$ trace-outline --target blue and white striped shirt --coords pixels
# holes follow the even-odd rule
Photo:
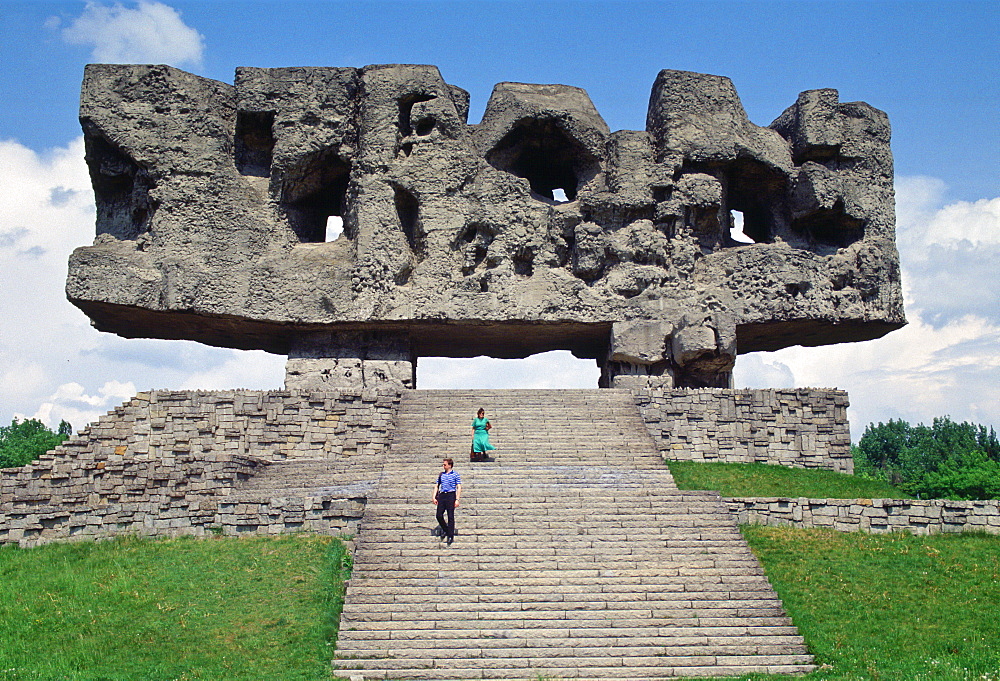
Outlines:
[[[440,472],[438,479],[439,491],[443,493],[448,492],[455,492],[459,484],[461,484],[461,479],[459,474],[453,470],[448,472]]]

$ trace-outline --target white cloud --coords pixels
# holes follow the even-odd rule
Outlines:
[[[912,423],[930,423],[934,417],[948,415],[957,420],[968,420],[986,424],[1000,424],[1000,357],[995,353],[1000,344],[1000,327],[977,317],[965,317],[937,329],[916,317],[905,327],[877,340],[814,348],[794,347],[771,353],[755,353],[739,358],[735,378],[737,385],[753,387],[836,387],[848,391],[851,402],[849,413],[853,439],[857,440],[869,423],[901,418]],[[776,384],[768,371],[785,373],[793,378]]]
[[[521,360],[499,359],[487,357],[465,358],[448,358],[432,357],[420,358],[417,367],[417,387],[424,389],[501,389],[516,388],[535,389],[558,388],[596,388],[600,372],[595,361],[575,358],[569,351],[554,351],[535,355]]]
[[[140,390],[155,388],[280,388],[283,376],[283,358],[204,346],[190,341],[128,340],[94,330],[85,315],[66,300],[64,289],[69,255],[75,247],[93,242],[95,218],[93,196],[81,137],[66,146],[40,154],[13,141],[0,141],[0,423],[16,415],[33,415],[53,427],[63,418],[77,429]]]
[[[48,378],[44,367],[37,363],[19,363],[16,358],[10,356],[11,363],[6,362],[8,358],[4,352],[3,358],[3,369],[0,373],[0,393],[9,399],[13,399],[34,393],[43,388]]]
[[[737,387],[771,388],[782,389],[796,387],[795,376],[789,366],[782,359],[777,352],[758,352],[740,356],[737,361],[734,371],[734,381]]]
[[[923,176],[896,178],[895,185],[896,202],[897,242],[905,242],[906,236],[921,228],[940,208],[948,186],[940,179]]]
[[[275,382],[277,376],[283,382],[286,357],[268,353],[263,351],[232,351],[232,355],[221,362],[202,371],[198,371],[187,376],[176,389],[189,390],[222,390],[237,387],[249,389],[274,389],[282,387]]]
[[[902,178],[897,184],[897,220],[898,242],[905,261],[923,260],[927,258],[927,248],[934,245],[954,248],[964,243],[975,247],[1000,245],[1000,198],[982,199],[974,202],[960,201],[944,206],[940,205],[947,186],[931,177]]]
[[[140,0],[135,8],[128,8],[119,3],[107,5],[96,2],[88,2],[82,14],[62,31],[62,37],[68,44],[92,46],[92,60],[104,63],[164,63],[176,66],[187,64],[200,67],[204,49],[204,38],[194,29],[185,24],[177,10],[159,2]]]
[[[104,406],[108,404],[109,399],[115,398],[128,399],[136,393],[135,387],[131,382],[123,383],[116,381],[111,381],[104,384],[100,389],[98,395],[87,395],[83,386],[77,383],[73,382],[60,385],[50,399],[54,402],[65,403],[76,403],[93,407]]]
[[[968,315],[976,315],[1000,324],[1000,287],[996,283],[996,264],[1000,258],[1000,198],[984,199],[973,202],[963,201],[941,205],[946,187],[938,181],[927,178],[905,178],[897,183],[897,234],[903,273],[908,315],[917,315],[937,328]]]
[[[1000,245],[1000,198],[982,199],[975,202],[960,202],[944,207],[934,216],[927,228],[926,242],[951,246],[963,242],[978,246]]]
[[[934,417],[943,416],[997,426],[1000,422],[1000,288],[995,272],[1000,252],[1000,198],[941,205],[947,186],[932,178],[902,178],[897,184],[897,231],[909,324],[879,340],[814,348],[793,347],[776,352],[745,355],[736,363],[736,384],[754,387],[837,387],[848,390],[852,405],[849,412],[855,441],[869,423],[901,418],[912,423],[930,423]]]
[[[107,411],[128,400],[137,393],[135,386],[129,382],[108,381],[100,388],[97,395],[86,395],[84,386],[74,382],[59,385],[47,401],[42,403],[31,417],[52,426],[65,419],[79,431],[86,424],[96,420]],[[17,418],[25,418],[20,414],[15,414]]]
[[[77,339],[89,327],[85,318],[66,303],[63,293],[68,257],[73,247],[91,241],[93,232],[94,211],[89,179],[83,158],[83,140],[79,138],[68,146],[39,155],[15,142],[0,140],[0,325],[0,345],[2,400],[15,399],[47,389],[52,364],[46,355]],[[56,202],[51,201],[55,189],[61,198]]]

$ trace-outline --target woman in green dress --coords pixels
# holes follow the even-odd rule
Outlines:
[[[475,461],[488,459],[486,452],[497,449],[490,443],[488,431],[491,429],[491,424],[485,416],[485,410],[481,407],[472,422],[472,432],[473,438],[470,456],[470,461]]]

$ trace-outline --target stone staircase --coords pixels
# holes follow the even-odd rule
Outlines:
[[[369,499],[359,535],[353,575],[348,586],[334,665],[340,677],[458,680],[496,678],[656,679],[683,676],[721,676],[755,672],[800,674],[813,669],[811,657],[725,507],[714,493],[678,491],[627,391],[607,390],[417,391],[405,393],[398,415],[396,433],[374,497]],[[450,547],[431,534],[436,524],[431,496],[443,456],[453,457],[463,482],[462,502],[456,513],[457,537]],[[494,462],[469,463],[470,420],[481,405],[493,424]]]

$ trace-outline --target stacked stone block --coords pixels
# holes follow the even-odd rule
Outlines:
[[[301,531],[323,534],[351,533],[361,519],[365,506],[366,497],[342,498],[320,493],[320,494],[302,496],[223,499],[218,505],[215,517],[215,526],[224,534],[276,534]]]
[[[181,527],[203,527],[212,525],[217,496],[231,488],[242,478],[249,477],[261,463],[249,457],[210,455],[203,459],[196,456],[173,456],[158,460],[127,459],[121,455],[98,452],[86,460],[76,459],[75,464],[60,460],[58,450],[54,455],[23,468],[3,470],[0,481],[0,542],[19,541],[22,545],[40,543],[51,538],[104,536],[131,529],[149,535]]]
[[[351,528],[360,517],[368,489],[375,481],[355,479],[378,474],[370,465],[361,466],[362,472],[351,472],[356,462],[378,461],[388,446],[400,393],[368,391],[298,392],[225,391],[219,392],[155,391],[141,393],[84,430],[79,435],[28,466],[0,471],[0,543],[38,544],[57,539],[112,536],[123,532],[150,535],[272,533],[300,530],[335,533]],[[317,459],[326,462],[320,473],[294,489],[283,489],[281,477],[268,472],[308,469]]]
[[[849,404],[846,392],[838,390],[804,389],[779,390],[687,389],[646,387],[634,390],[638,404],[652,436],[667,459],[747,463],[757,462],[803,468],[818,468],[853,473],[849,427],[846,411]]]
[[[952,501],[948,500],[837,499],[776,498],[757,497],[726,499],[729,509],[741,524],[830,528],[840,531],[862,531],[876,533],[907,531],[919,535],[973,531],[1000,534],[1000,500]]]
[[[353,530],[379,477],[392,434],[401,391],[345,390],[335,391],[153,391],[141,393],[32,465],[0,471],[0,541],[32,545],[57,539],[105,537],[128,532],[146,535],[276,533],[299,530],[334,533]],[[829,390],[754,390],[645,388],[634,393],[650,432],[667,458],[707,461],[756,461],[851,472],[846,393]]]

